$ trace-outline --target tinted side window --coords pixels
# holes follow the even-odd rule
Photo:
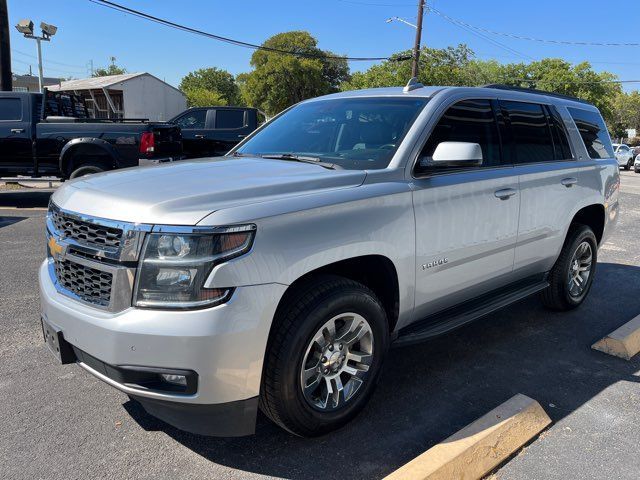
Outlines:
[[[602,158],[610,158],[614,156],[613,148],[603,119],[599,113],[576,108],[569,107],[568,110],[574,120],[590,157],[595,159]]]
[[[206,110],[197,110],[184,115],[176,120],[176,124],[180,126],[183,129],[204,129],[206,120]]]
[[[517,163],[534,163],[554,160],[554,149],[551,134],[544,109],[542,105],[529,103],[508,101],[501,101],[501,106],[508,116],[513,134],[515,151],[515,159]]]
[[[466,100],[455,104],[448,109],[438,122],[422,150],[416,170],[417,174],[423,173],[427,170],[429,161],[438,145],[442,142],[468,142],[477,143],[481,146],[483,155],[483,166],[495,166],[500,164],[500,144],[496,122],[490,100]]]
[[[233,129],[242,128],[244,125],[244,110],[217,110],[216,112],[215,129]]]
[[[22,120],[22,106],[21,99],[17,98],[0,98],[0,120]]]
[[[552,105],[549,109],[551,115],[550,124],[553,138],[555,153],[555,160],[561,160],[571,159],[573,158],[563,120],[555,108]]]

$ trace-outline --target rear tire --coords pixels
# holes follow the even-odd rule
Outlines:
[[[104,172],[104,166],[96,163],[86,163],[79,166],[73,170],[69,176],[70,179],[73,179],[92,174]]]
[[[355,417],[364,407],[373,392],[389,343],[389,332],[386,314],[382,304],[372,291],[360,283],[335,275],[321,275],[306,281],[288,295],[276,316],[265,358],[259,408],[275,423],[294,434],[307,437],[318,436],[339,428]],[[327,326],[333,324],[333,334]]]
[[[550,286],[541,293],[542,303],[548,308],[559,311],[567,311],[578,307],[587,296],[592,285],[597,263],[597,242],[594,232],[589,226],[574,223],[570,228],[562,250],[556,263],[549,274],[549,280]]]

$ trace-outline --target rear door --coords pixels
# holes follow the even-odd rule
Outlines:
[[[34,168],[34,161],[32,153],[32,121],[29,109],[29,95],[16,95],[9,92],[0,92],[0,170],[5,175],[31,173]]]
[[[221,108],[215,110],[214,131],[215,141],[216,139],[213,155],[224,155],[245,137],[252,132],[255,127],[250,127],[249,110],[238,108]]]
[[[517,175],[512,165],[503,162],[498,124],[500,120],[493,107],[493,101],[486,99],[462,100],[448,107],[437,123],[423,147],[414,170],[413,192],[416,232],[416,318],[421,318],[448,307],[484,294],[510,283],[512,274],[517,231],[520,198]],[[439,143],[447,141],[479,143],[482,149],[483,165],[478,167],[454,168],[435,168],[426,163]]]
[[[514,101],[501,101],[500,105],[511,135],[510,154],[518,175],[521,195],[518,229],[518,240],[515,253],[514,274],[517,278],[524,278],[550,271],[564,242],[567,228],[581,197],[579,168],[570,147],[566,128],[557,109],[551,105]]]
[[[177,124],[181,129],[182,134],[183,152],[187,158],[197,158],[209,156],[211,148],[211,140],[208,138],[212,132],[208,127],[207,122],[208,110],[205,108],[189,110],[173,120],[173,123]]]

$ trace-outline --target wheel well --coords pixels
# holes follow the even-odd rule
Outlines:
[[[589,226],[594,231],[598,244],[599,244],[603,236],[605,219],[605,210],[603,205],[595,204],[583,208],[577,212],[572,221],[572,222]]]
[[[314,276],[325,274],[331,274],[341,276],[361,283],[373,291],[383,304],[388,318],[390,331],[394,329],[398,319],[399,307],[399,288],[397,271],[392,261],[386,257],[378,255],[368,255],[344,260],[329,264],[307,273],[293,282],[286,291],[279,303],[278,308],[283,305],[288,296],[294,292],[298,286],[309,281]]]
[[[79,144],[79,145],[72,147],[67,151],[62,159],[61,171],[68,177],[76,168],[84,163],[89,163],[96,164],[103,167],[107,170],[112,168],[113,164],[113,160],[110,154],[103,148],[99,146],[91,144]]]

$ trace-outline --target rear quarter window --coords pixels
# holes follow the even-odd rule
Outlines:
[[[574,121],[591,159],[602,159],[614,157],[614,152],[606,126],[602,117],[598,112],[590,111],[577,108],[568,107],[568,110]]]

